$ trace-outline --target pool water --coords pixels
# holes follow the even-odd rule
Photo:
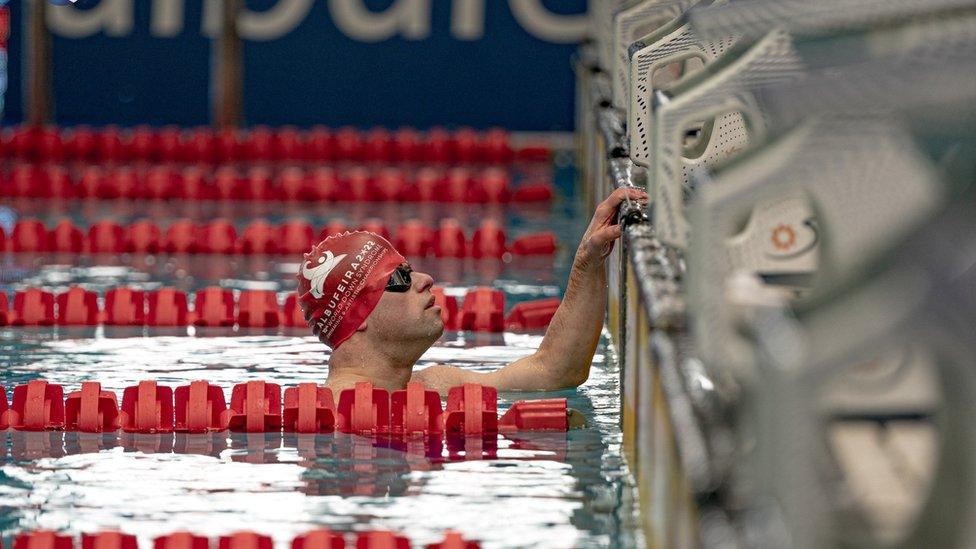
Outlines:
[[[155,537],[182,529],[213,537],[245,529],[267,534],[282,548],[296,535],[320,526],[340,531],[392,530],[407,536],[415,546],[441,541],[445,530],[455,530],[487,547],[625,547],[639,544],[631,481],[620,451],[618,371],[607,356],[605,340],[596,353],[589,381],[578,389],[553,393],[500,393],[498,406],[504,411],[514,400],[563,396],[587,417],[588,427],[567,433],[530,433],[486,439],[400,441],[341,434],[327,435],[262,434],[158,435],[6,432],[0,480],[0,530],[6,544],[15,533],[43,528],[72,533],[116,529],[137,535],[143,548]],[[202,378],[229,391],[234,384],[259,379],[290,386],[309,381],[323,382],[327,374],[328,349],[300,330],[95,328],[0,329],[0,383],[6,388],[40,377],[74,391],[82,381],[95,380],[116,393],[147,378],[172,387]],[[293,290],[298,257],[273,259],[208,256],[141,258],[5,255],[1,284],[6,292],[33,285],[57,292],[75,282],[100,292],[109,287],[128,285],[149,289],[165,284],[189,291],[212,284],[237,289],[274,289],[284,295]],[[508,303],[562,294],[572,254],[587,220],[572,191],[572,169],[556,170],[560,198],[550,207],[522,210],[510,207],[488,212],[467,206],[452,212],[436,207],[428,215],[458,217],[470,232],[484,216],[497,215],[509,231],[555,230],[561,249],[555,260],[508,263],[425,259],[414,263],[456,295],[478,284],[504,289]],[[541,340],[541,334],[480,334],[449,332],[421,358],[417,369],[439,362],[487,372],[533,352]],[[146,210],[121,211],[110,203],[81,203],[67,211],[47,210],[30,201],[7,204],[15,215],[39,216],[50,224],[65,213],[79,221],[146,216]],[[313,210],[264,212],[264,217],[301,215],[314,224],[338,217],[352,224],[377,216],[394,226],[398,220],[425,214],[406,207],[387,213],[330,206]],[[170,204],[154,218],[222,215],[245,222],[254,214],[245,207],[219,212],[187,213]]]

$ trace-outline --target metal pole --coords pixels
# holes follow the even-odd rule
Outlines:
[[[24,89],[24,102],[27,107],[26,122],[35,126],[42,126],[50,120],[51,112],[51,41],[46,25],[47,0],[30,0],[25,3],[26,10],[24,25],[26,29],[24,43],[25,48],[27,76]]]
[[[242,65],[242,45],[238,32],[237,22],[242,0],[221,0],[221,27],[216,46],[211,81],[213,92],[213,109],[212,116],[213,124],[218,128],[233,128],[239,124],[241,117],[243,88],[242,81],[243,70]]]

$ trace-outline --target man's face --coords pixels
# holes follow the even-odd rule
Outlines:
[[[393,343],[423,341],[429,346],[440,337],[444,330],[440,307],[435,305],[432,293],[433,279],[429,274],[414,271],[410,273],[410,287],[404,292],[384,292],[379,302],[366,320],[366,326],[372,338]]]

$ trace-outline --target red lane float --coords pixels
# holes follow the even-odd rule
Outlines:
[[[273,540],[268,536],[259,534],[252,532],[238,532],[234,534],[218,537],[218,549],[273,549]]]
[[[410,549],[410,543],[407,538],[388,531],[371,531],[369,532],[362,532],[357,535],[355,545],[356,549]]]
[[[476,384],[465,384],[460,387],[454,387],[449,390],[447,405],[444,422],[444,429],[450,435],[461,435],[468,436],[473,435],[492,434],[498,432],[497,400],[497,390],[492,387],[487,387]]]
[[[567,402],[565,398],[521,401],[517,401],[499,420],[498,424],[499,430],[503,432],[522,431],[568,431]]]
[[[295,294],[289,294],[283,305],[279,306],[277,293],[270,290],[243,290],[236,302],[232,290],[216,287],[203,288],[195,293],[194,309],[189,311],[187,295],[180,290],[164,288],[146,293],[136,289],[124,288],[109,289],[105,295],[105,310],[99,310],[97,294],[77,286],[55,297],[48,292],[34,288],[16,292],[9,311],[6,293],[0,293],[0,325],[27,326],[95,326],[99,324],[115,326],[184,327],[192,325],[203,327],[230,327],[274,329],[283,326],[289,328],[306,328],[307,324]],[[445,294],[444,288],[432,287],[431,291],[446,329],[497,332],[504,330],[541,330],[547,327],[560,303],[558,297],[522,302],[513,307],[508,316],[504,317],[505,299],[501,291],[488,288],[474,288],[467,293],[459,310],[457,297]]]
[[[81,540],[82,549],[138,549],[137,539],[134,535],[117,532],[103,532],[94,534],[82,534]]]
[[[345,541],[342,534],[336,533],[326,529],[318,529],[295,537],[291,544],[291,549],[345,549]]]
[[[65,403],[65,429],[69,431],[76,431],[90,433],[99,433],[115,431],[120,428],[119,408],[116,394],[110,391],[102,391],[100,383],[96,382],[82,382],[80,390],[68,393]]]
[[[224,219],[217,219],[198,226],[186,219],[176,220],[164,231],[148,220],[139,220],[125,227],[108,220],[97,222],[85,231],[66,219],[59,221],[50,232],[39,221],[27,219],[17,222],[10,238],[10,250],[16,252],[35,253],[51,251],[77,253],[151,253],[164,252],[172,254],[269,254],[299,255],[307,251],[316,240],[347,230],[346,226],[337,221],[330,222],[317,233],[311,225],[302,220],[289,220],[278,226],[259,219],[246,226],[239,237],[234,225]],[[416,219],[407,220],[398,228],[394,240],[397,248],[410,257],[492,258],[501,259],[507,251],[517,255],[553,255],[556,250],[556,238],[552,232],[525,234],[513,240],[510,246],[506,246],[506,232],[496,219],[484,219],[469,241],[463,228],[457,219],[445,218],[435,231]],[[389,232],[383,222],[375,218],[366,220],[359,228],[390,238]]]
[[[227,428],[232,431],[249,432],[264,432],[280,430],[282,426],[282,413],[281,390],[280,385],[257,380],[233,386],[230,408],[224,412]]]
[[[65,425],[64,394],[61,385],[51,384],[44,380],[32,380],[25,384],[19,385],[14,388],[11,405],[5,413],[5,424],[14,429],[22,431],[46,431],[63,429]]]
[[[36,532],[19,534],[14,538],[13,545],[13,549],[74,549],[74,542],[72,537],[58,534],[51,531],[34,531]]]
[[[172,388],[165,386],[159,386],[154,380],[141,381],[137,386],[126,387],[123,392],[121,411],[119,415],[119,421],[122,431],[136,433],[168,433],[174,431],[174,404]]]
[[[12,549],[74,549],[75,543],[73,536],[62,535],[52,531],[41,530],[17,534],[13,540]],[[347,546],[345,534],[322,528],[307,532],[292,538],[290,549],[343,549]],[[376,531],[351,533],[356,549],[407,549],[411,546],[408,538],[390,531]],[[113,531],[81,534],[81,549],[138,549],[138,540],[134,535]],[[242,531],[218,537],[216,545],[218,549],[273,549],[274,543],[270,536],[248,531]],[[209,538],[186,532],[176,532],[153,539],[153,549],[206,549],[211,546]],[[460,533],[448,531],[441,542],[426,545],[426,549],[476,549],[481,546],[476,542],[465,540]]]
[[[405,390],[394,391],[391,396],[391,428],[393,433],[407,436],[440,434],[443,430],[442,408],[439,394],[435,391],[427,390],[420,382],[409,382]]]
[[[379,388],[375,388],[370,382],[357,382],[353,389],[346,389],[340,392],[337,409],[336,429],[341,432],[368,435],[388,433],[390,426],[390,397],[387,390]]]
[[[58,295],[56,299],[57,309],[57,324],[63,326],[94,326],[100,323],[100,314],[97,302],[97,295],[93,292],[85,290],[79,287],[72,287],[67,291]]]
[[[335,428],[335,405],[332,392],[328,387],[317,386],[313,383],[300,383],[297,387],[287,388],[284,393],[283,424],[283,430],[287,432],[308,433],[325,433],[332,432]]]
[[[146,324],[145,311],[145,296],[142,291],[125,288],[114,288],[107,291],[105,295],[105,309],[103,313],[104,323],[108,325],[125,326],[142,326]]]
[[[10,323],[13,326],[50,326],[55,323],[54,306],[54,296],[50,293],[34,287],[15,293]]]
[[[7,409],[6,392],[0,386],[0,427],[24,431],[63,430],[103,434],[117,430],[133,433],[203,433],[227,430],[254,433],[280,432],[317,433],[339,432],[366,435],[393,435],[401,437],[452,435],[470,436],[520,430],[568,430],[566,398],[518,401],[499,419],[497,413],[497,390],[473,383],[449,389],[446,408],[441,409],[440,395],[417,382],[410,382],[405,389],[389,393],[365,381],[341,392],[336,406],[330,388],[305,382],[285,390],[283,407],[281,388],[277,384],[256,380],[233,386],[230,407],[225,405],[223,389],[200,379],[173,389],[147,379],[124,389],[120,407],[113,391],[103,391],[99,382],[83,382],[80,389],[65,396],[62,386],[42,380],[33,380],[14,388],[12,405]]]
[[[426,549],[479,549],[480,545],[476,542],[472,541],[466,541],[459,532],[447,532],[443,541],[438,543],[430,544],[426,545]]]
[[[209,539],[205,537],[192,534],[188,532],[178,532],[168,535],[159,537],[154,540],[154,545],[153,549],[209,549]]]
[[[504,293],[499,290],[494,290],[490,288],[480,287],[472,290],[467,293],[461,306],[457,322],[458,329],[463,330],[495,332],[500,332],[504,330]]]
[[[175,432],[202,433],[225,430],[224,417],[227,409],[223,391],[220,387],[211,385],[205,381],[199,380],[176,388],[174,392],[175,408],[175,419],[174,428]]]
[[[523,302],[515,305],[509,313],[505,320],[505,326],[507,330],[530,330],[541,329],[547,327],[553,317],[561,302],[560,298],[550,298]]]

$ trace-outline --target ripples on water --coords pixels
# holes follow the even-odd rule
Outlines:
[[[13,533],[40,528],[76,533],[116,528],[136,535],[145,549],[154,537],[182,529],[213,537],[244,529],[270,534],[281,549],[296,535],[320,525],[344,532],[387,528],[407,535],[415,547],[442,540],[444,530],[456,530],[488,547],[586,547],[631,546],[637,542],[628,475],[622,460],[618,422],[618,371],[606,359],[602,342],[588,382],[576,390],[553,393],[501,393],[498,401],[502,411],[517,399],[564,396],[587,417],[588,427],[565,434],[539,433],[485,440],[401,442],[339,434],[314,436],[287,434],[152,435],[7,432],[0,481],[0,531],[8,545]],[[0,329],[0,383],[8,389],[39,376],[75,391],[82,380],[95,380],[116,393],[147,378],[172,386],[203,378],[223,388],[228,398],[232,385],[259,378],[287,386],[326,379],[327,349],[304,333],[210,332],[199,329],[145,332],[141,329]],[[73,282],[98,290],[121,284],[152,286],[162,281],[189,290],[205,284],[290,291],[294,265],[258,259],[197,257],[76,267],[52,266],[53,258],[1,257],[5,273],[0,289],[37,285],[56,291]],[[508,302],[560,294],[572,255],[564,251],[554,265],[521,265],[421,264],[454,294],[487,281],[506,292]],[[487,372],[533,352],[542,336],[518,334],[448,334],[423,356],[417,368],[440,362]],[[570,208],[536,220],[556,229],[561,242],[570,244],[581,229],[579,217]]]

